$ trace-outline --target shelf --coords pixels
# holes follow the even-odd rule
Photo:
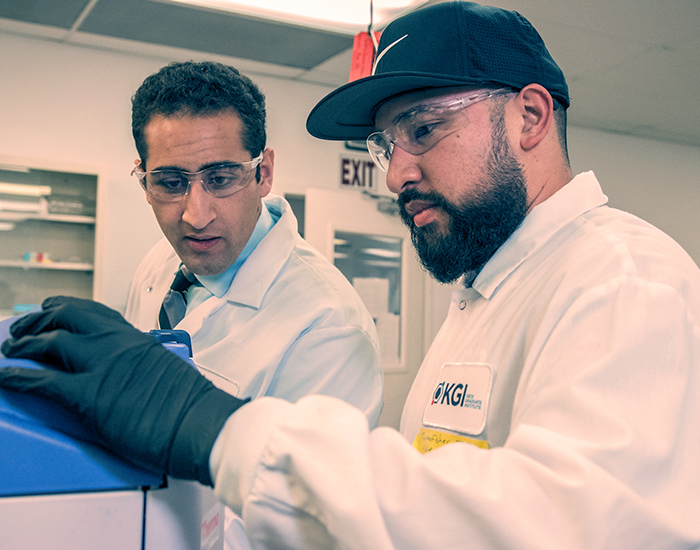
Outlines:
[[[74,170],[66,165],[40,161],[36,165],[0,156],[0,209],[0,317],[9,315],[17,304],[39,304],[48,296],[63,295],[87,298],[95,297],[95,280],[100,278],[100,252],[95,245],[98,226],[96,218],[97,204],[98,174],[90,169],[78,167]],[[22,169],[7,169],[8,165]]]
[[[0,260],[0,267],[26,269],[54,270],[73,271],[93,271],[94,266],[92,264],[79,262],[27,262],[19,260]]]
[[[94,225],[96,217],[92,216],[61,214],[41,214],[21,212],[0,211],[0,221],[21,222],[28,220],[33,220],[55,222],[60,222],[81,224]]]

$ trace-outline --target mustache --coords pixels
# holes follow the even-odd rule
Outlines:
[[[443,196],[435,192],[421,192],[415,189],[409,189],[402,192],[396,199],[399,209],[400,216],[406,225],[413,227],[413,220],[411,215],[407,213],[406,205],[412,201],[420,201],[433,204],[434,206],[438,207],[447,212],[451,212],[452,206],[447,202]]]
[[[405,209],[406,204],[412,201],[417,200],[431,202],[435,203],[441,206],[445,203],[445,200],[442,196],[435,192],[421,192],[416,189],[409,189],[402,192],[396,199],[400,208]]]

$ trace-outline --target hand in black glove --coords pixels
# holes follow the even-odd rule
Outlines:
[[[116,312],[95,302],[67,297],[54,297],[44,301],[41,312],[26,315],[13,324],[10,330],[12,337],[2,344],[2,353],[9,357],[30,359],[54,366],[58,369],[0,368],[0,387],[45,396],[73,411],[111,450],[130,461],[184,479],[198,479],[202,484],[212,485],[209,470],[209,455],[216,438],[228,417],[245,403],[218,389],[191,366],[161,345],[156,339],[135,329]]]

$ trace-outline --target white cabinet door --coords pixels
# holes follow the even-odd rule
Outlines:
[[[380,211],[378,207],[379,200],[389,205],[388,198],[377,199],[353,190],[339,190],[307,189],[305,201],[305,219],[304,236],[309,243],[320,251],[342,271],[355,286],[376,322],[380,339],[385,377],[385,402],[380,424],[398,428],[404,401],[423,358],[423,311],[425,275],[419,265],[407,230],[397,215]]]

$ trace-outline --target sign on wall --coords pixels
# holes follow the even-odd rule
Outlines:
[[[361,190],[376,192],[379,188],[379,169],[368,155],[354,155],[344,153],[340,155],[339,174],[339,187],[344,188],[355,188]]]

